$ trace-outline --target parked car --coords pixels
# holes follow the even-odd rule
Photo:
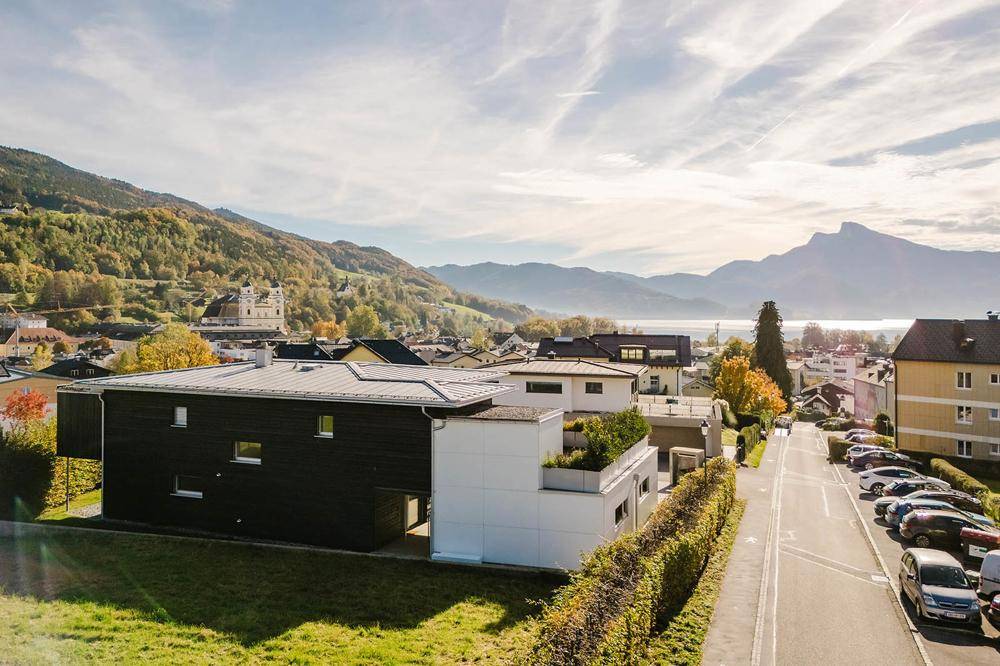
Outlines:
[[[875,433],[855,433],[844,436],[844,440],[855,443],[873,443],[877,441],[879,436]]]
[[[988,528],[978,528],[963,528],[960,535],[963,556],[972,559],[984,559],[988,553],[996,550],[1000,550],[1000,531],[995,531]]]
[[[933,499],[945,501],[964,511],[983,514],[982,504],[978,499],[964,492],[953,490],[936,490],[926,489],[913,492],[902,496],[908,499]],[[925,484],[937,486],[937,482],[929,479],[911,479],[887,484],[883,491],[883,497],[876,499],[873,507],[876,516],[884,516],[886,509],[894,502],[900,498],[894,495],[886,495],[889,488],[897,484]]]
[[[946,482],[940,479],[929,477],[918,479],[909,479],[896,481],[886,485],[882,493],[883,496],[905,497],[915,492],[928,489],[946,491],[950,489],[950,485]]]
[[[901,520],[910,512],[916,510],[934,510],[949,511],[960,514],[982,525],[993,528],[994,522],[984,515],[965,512],[945,501],[929,499],[901,499],[888,507],[885,514],[886,522],[893,526],[898,526]]]
[[[775,421],[775,427],[785,429],[791,431],[794,422],[791,417],[785,416],[780,416]]]
[[[995,595],[987,609],[986,614],[987,618],[995,627],[1000,626],[1000,595]]]
[[[923,548],[908,548],[902,555],[899,573],[900,589],[913,603],[920,618],[960,622],[976,626],[981,623],[978,597],[960,563],[950,554],[940,551]]]
[[[1000,530],[982,525],[964,515],[951,511],[929,510],[918,510],[909,512],[899,523],[899,535],[905,539],[910,540],[918,547],[926,548],[932,545],[958,547],[961,542],[961,533],[963,528],[977,529],[989,533],[1000,533]]]
[[[857,457],[868,452],[880,450],[889,450],[882,446],[870,444],[855,444],[847,449],[845,453],[847,459],[850,464],[852,458]]]
[[[874,436],[878,434],[874,431],[866,428],[857,428],[849,430],[845,435],[845,438],[855,435],[869,435]]]
[[[920,464],[907,455],[884,449],[878,449],[869,451],[860,455],[848,459],[849,464],[854,467],[862,467],[866,469],[871,469],[884,466],[903,466],[915,469]]]
[[[980,582],[978,592],[980,597],[994,601],[1000,598],[1000,550],[992,550],[987,552],[983,558],[980,570]]]
[[[859,481],[859,485],[862,489],[870,492],[876,495],[880,495],[885,485],[901,479],[918,479],[929,478],[915,471],[905,467],[892,466],[888,467],[882,467],[861,472],[858,477]]]

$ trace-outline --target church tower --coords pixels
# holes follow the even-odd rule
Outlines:
[[[257,299],[253,285],[248,276],[241,286],[238,301],[239,305],[238,320],[238,325],[251,325],[254,318],[254,309]]]

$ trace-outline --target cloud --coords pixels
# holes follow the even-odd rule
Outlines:
[[[322,235],[317,219],[357,229],[388,230],[392,250],[432,263],[487,261],[500,243],[538,250],[531,260],[587,262],[599,268],[651,273],[678,270],[706,271],[732,258],[756,258],[800,244],[815,230],[833,231],[845,218],[943,247],[1000,249],[1000,213],[995,184],[1000,176],[1000,21],[1000,11],[986,1],[904,2],[734,0],[709,3],[566,2],[511,2],[501,8],[461,11],[433,1],[420,5],[330,5],[310,12],[218,2],[202,14],[187,6],[112,4],[97,14],[78,7],[59,13],[40,5],[0,7],[11,43],[0,67],[6,85],[0,122],[3,143],[41,150],[76,166],[204,202],[258,212]]]

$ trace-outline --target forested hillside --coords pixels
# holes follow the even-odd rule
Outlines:
[[[0,147],[0,204],[19,204],[24,212],[0,217],[0,289],[23,306],[105,305],[104,309],[61,315],[62,324],[71,328],[89,323],[92,318],[130,320],[189,318],[198,314],[189,304],[199,296],[210,296],[226,290],[245,275],[262,283],[273,276],[282,282],[291,300],[287,315],[294,328],[306,328],[317,321],[343,317],[361,302],[373,306],[385,323],[414,328],[428,321],[443,331],[467,332],[477,325],[475,312],[453,306],[443,312],[443,303],[465,306],[485,315],[516,323],[532,313],[527,307],[456,292],[431,275],[376,247],[361,247],[347,241],[321,242],[283,232],[223,209],[214,211],[177,197],[145,191],[128,184],[79,171],[47,157],[27,151]],[[356,293],[340,300],[333,293],[345,276],[350,277]]]

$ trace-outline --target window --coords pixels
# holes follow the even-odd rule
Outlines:
[[[203,497],[203,482],[202,477],[186,475],[176,475],[174,478],[173,494],[179,496],[199,499]]]
[[[234,459],[236,462],[256,464],[261,464],[262,446],[259,442],[236,441],[234,448]]]
[[[628,498],[616,507],[615,512],[615,525],[617,526],[621,524],[628,515]]]
[[[1000,420],[1000,408],[989,408],[989,420],[996,421]]]
[[[558,382],[526,382],[526,393],[562,394],[562,384]]]
[[[972,424],[972,412],[973,408],[970,406],[964,406],[960,405],[956,407],[956,422],[962,424]]]
[[[174,411],[174,420],[173,425],[176,427],[187,427],[187,408],[182,406],[175,406]]]
[[[960,457],[968,458],[972,457],[972,441],[956,440],[957,449],[956,454]]]
[[[990,383],[993,385],[1000,385],[1000,373],[991,373],[990,376]]]
[[[619,350],[621,360],[626,361],[624,360],[641,361],[645,359],[645,348],[641,347],[621,347]]]
[[[588,394],[603,394],[603,383],[599,382],[586,382],[585,387],[585,392]]]
[[[653,349],[649,351],[649,357],[651,361],[662,360],[674,360],[677,356],[676,350],[670,349]]]
[[[78,369],[74,369],[70,371],[70,376],[72,377],[76,377],[79,375],[79,371]]]
[[[649,493],[650,487],[650,477],[646,476],[641,483],[639,491],[640,493],[640,497],[644,497]]]
[[[320,415],[317,420],[317,436],[324,437],[333,437],[334,416],[330,415]]]
[[[649,379],[650,379],[650,388],[653,390],[659,390],[660,384],[660,379],[659,375],[651,375]]]
[[[965,389],[967,390],[972,388],[972,372],[957,372],[956,387],[960,389]]]
[[[1000,443],[992,442],[990,445],[990,456],[1000,456]]]

